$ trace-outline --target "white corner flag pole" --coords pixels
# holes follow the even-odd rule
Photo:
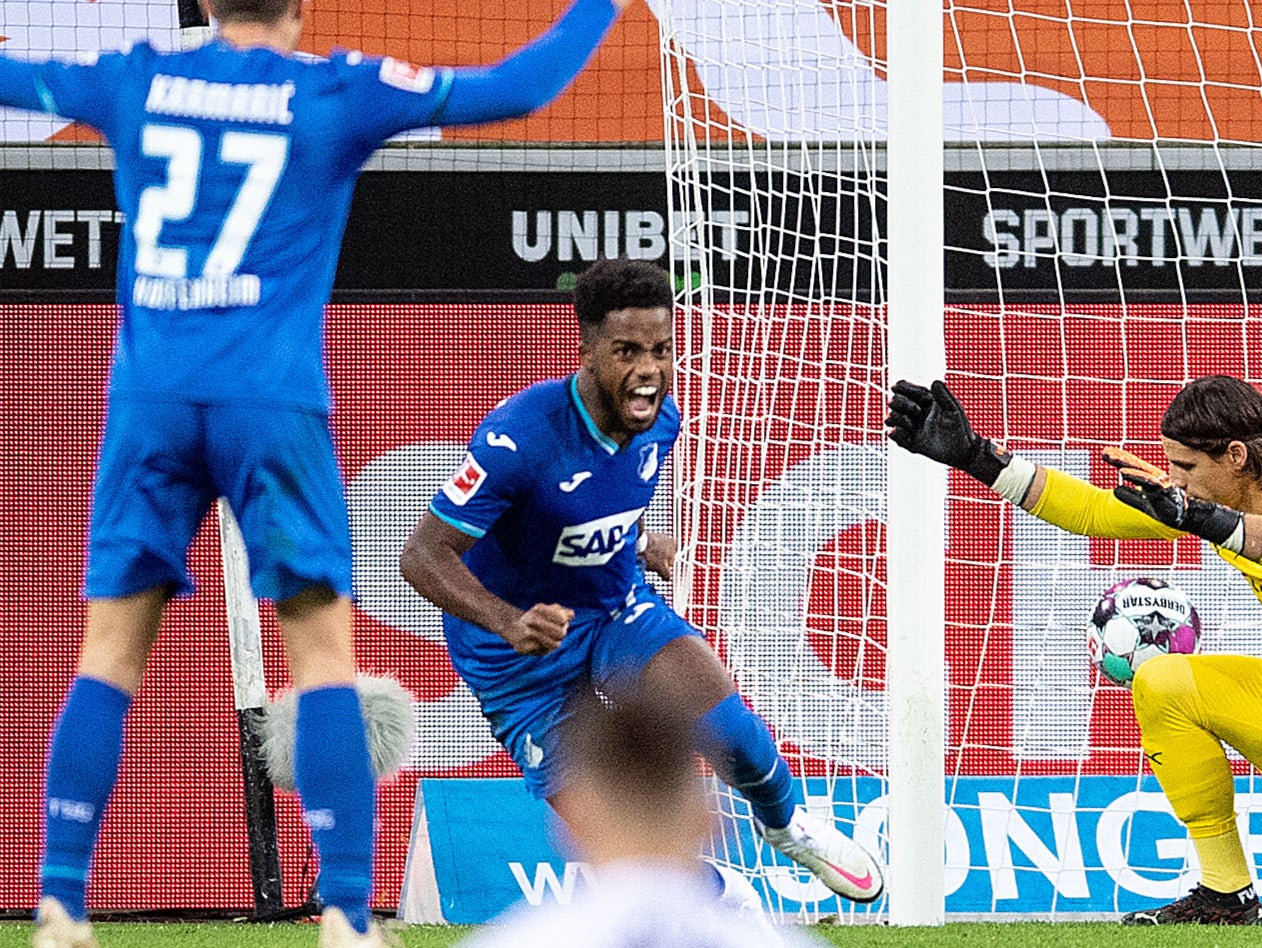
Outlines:
[[[267,701],[258,603],[250,587],[247,553],[239,526],[226,499],[220,498],[217,503],[235,704],[238,721],[251,872],[254,892],[256,919],[263,920],[284,910],[278,849],[273,786],[261,751],[261,727]]]

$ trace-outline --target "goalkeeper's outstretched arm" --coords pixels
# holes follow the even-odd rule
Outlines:
[[[1115,500],[1109,492],[1063,472],[1037,464],[1004,449],[974,431],[962,404],[944,382],[935,380],[929,388],[904,380],[895,384],[886,422],[891,440],[904,449],[958,469],[999,493],[1006,499],[1046,521],[1078,535],[1109,537],[1179,536],[1179,532],[1169,530]]]
[[[1262,557],[1262,521],[1247,532],[1245,516],[1230,508],[1189,497],[1186,492],[1164,480],[1164,472],[1121,450],[1106,450],[1104,459],[1120,469],[1127,483],[1110,492],[1053,468],[1043,467],[1001,448],[974,431],[959,400],[941,380],[928,387],[901,380],[894,387],[886,422],[891,440],[904,449],[961,470],[1034,515],[1074,534],[1106,538],[1175,538],[1190,532],[1230,551],[1254,559]]]

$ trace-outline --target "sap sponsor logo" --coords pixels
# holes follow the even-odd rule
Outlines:
[[[435,75],[433,69],[426,67],[419,67],[406,62],[387,57],[380,63],[379,78],[383,83],[406,91],[423,94],[429,92],[433,86]]]
[[[103,209],[60,209],[19,211],[8,209],[0,213],[0,268],[30,269],[36,266],[46,269],[72,269],[83,266],[99,270],[102,266],[102,227],[108,225],[116,228],[123,223],[124,216],[121,212]],[[116,243],[117,229],[111,235]]]
[[[591,566],[602,565],[610,561],[625,545],[644,508],[631,510],[575,525],[565,527],[558,540],[552,562],[569,566]]]
[[[473,455],[469,453],[451,478],[443,485],[442,490],[445,496],[454,504],[458,506],[464,506],[477,492],[486,478],[486,472]]]
[[[512,247],[516,257],[533,264],[550,257],[559,262],[586,261],[623,256],[632,259],[661,260],[668,251],[666,216],[655,210],[514,210],[511,214]],[[748,210],[714,211],[704,221],[696,212],[679,216],[670,231],[683,241],[678,250],[690,245],[695,256],[697,246],[710,246],[725,262],[735,259],[742,230],[751,221]]]
[[[508,865],[526,903],[532,906],[541,906],[549,892],[556,903],[564,905],[570,903],[576,893],[580,879],[586,886],[595,883],[589,863],[566,861],[562,875],[559,879],[551,862],[536,862],[532,879],[528,874],[524,864],[520,862],[509,862]]]
[[[1034,268],[1058,260],[1070,267],[1146,266],[1159,268],[1180,261],[1189,266],[1218,265],[1262,266],[1262,207],[1227,208],[1210,206],[1186,207],[1150,206],[1132,208],[1083,206],[1054,211],[1046,208],[994,208],[982,220],[983,238],[995,251],[984,254],[985,263],[993,269]]]

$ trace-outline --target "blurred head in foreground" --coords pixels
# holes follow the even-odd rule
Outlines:
[[[558,807],[584,857],[596,866],[622,861],[676,862],[693,871],[710,831],[709,794],[701,778],[691,744],[692,721],[659,702],[639,700],[613,707],[604,706],[594,695],[578,700],[564,739],[566,784],[558,799]]]

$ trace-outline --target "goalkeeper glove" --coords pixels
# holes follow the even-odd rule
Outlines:
[[[895,384],[886,422],[891,440],[902,448],[963,471],[1018,505],[1023,501],[1036,473],[1035,465],[996,446],[991,440],[981,437],[972,429],[962,405],[942,381],[934,381],[929,389],[903,379]]]
[[[1169,476],[1163,471],[1122,448],[1106,447],[1102,453],[1105,461],[1118,469],[1125,483],[1114,488],[1114,495],[1123,502],[1165,525],[1202,538],[1233,553],[1241,553],[1244,541],[1244,515],[1232,508],[1191,497],[1181,488],[1170,483]]]

